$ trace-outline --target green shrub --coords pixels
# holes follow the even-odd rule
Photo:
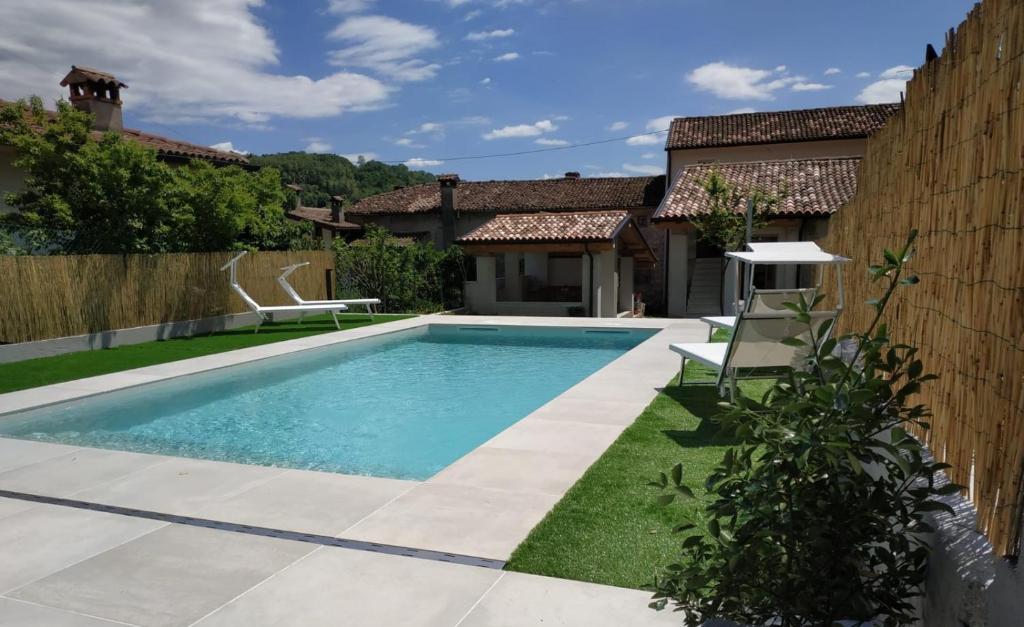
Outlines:
[[[904,430],[909,424],[927,430],[928,409],[910,399],[930,379],[912,346],[891,343],[882,315],[895,289],[918,282],[916,276],[903,277],[906,262],[912,257],[915,232],[900,252],[885,251],[883,264],[871,267],[872,280],[888,282],[882,298],[870,302],[877,314],[865,332],[828,340],[830,321],[814,330],[813,355],[806,370],[792,370],[757,402],[741,397],[718,419],[724,431],[740,442],[729,449],[707,482],[709,498],[700,515],[679,524],[677,532],[703,531],[682,541],[680,558],[656,579],[654,607],[661,609],[670,603],[686,613],[686,623],[694,627],[712,616],[756,625],[831,625],[840,619],[877,620],[886,625],[904,625],[915,620],[911,598],[920,595],[929,549],[920,535],[931,530],[925,518],[931,512],[950,509],[933,498],[957,490],[958,486],[934,487],[934,474],[948,465],[930,462],[920,442]],[[682,481],[682,466],[677,466],[654,482],[668,504],[676,496],[693,497]],[[844,361],[832,355],[839,342],[857,344],[854,359]],[[809,311],[820,300],[789,304],[801,320],[810,325]]]

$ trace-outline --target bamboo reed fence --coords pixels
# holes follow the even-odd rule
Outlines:
[[[178,253],[146,255],[0,256],[0,342],[14,343],[216,316],[248,311],[241,299],[230,290],[227,271],[219,270],[235,253]],[[293,274],[290,279],[298,292],[310,300],[327,298],[326,270],[334,268],[334,254],[326,251],[252,252],[239,263],[239,283],[259,303],[265,305],[291,304],[275,280],[282,266],[308,260],[311,266]]]
[[[918,255],[911,265],[922,283],[900,292],[887,316],[894,339],[918,346],[927,369],[941,376],[920,395],[935,413],[925,438],[938,459],[952,464],[952,479],[965,487],[978,510],[979,525],[1000,555],[1020,555],[1024,483],[1024,201],[1024,106],[1021,83],[1024,73],[1024,3],[1019,0],[988,0],[976,6],[957,30],[948,33],[942,55],[918,69],[906,88],[905,108],[868,142],[855,198],[832,219],[823,247],[854,258],[857,266],[850,269],[849,304],[841,324],[851,331],[865,328],[873,309],[858,304],[878,292],[867,280],[867,265],[880,259],[881,247],[898,247],[913,227],[920,230]]]

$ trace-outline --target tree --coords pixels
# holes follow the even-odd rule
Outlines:
[[[696,229],[699,240],[724,251],[736,251],[741,249],[746,242],[746,218],[748,202],[753,205],[753,230],[762,227],[767,222],[766,215],[779,201],[785,193],[773,194],[758,188],[743,188],[736,184],[727,180],[721,173],[713,169],[701,184],[708,195],[708,209],[690,217],[690,221]]]

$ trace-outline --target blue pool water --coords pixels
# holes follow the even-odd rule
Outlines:
[[[434,325],[153,384],[0,418],[0,435],[78,445],[246,463],[410,479],[426,479],[652,335],[653,331],[493,327]]]

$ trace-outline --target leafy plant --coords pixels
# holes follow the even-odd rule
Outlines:
[[[812,355],[805,370],[792,369],[758,402],[740,396],[718,420],[724,431],[737,439],[707,481],[709,499],[700,516],[683,522],[674,530],[685,535],[678,560],[656,578],[653,607],[661,609],[670,603],[686,613],[686,625],[695,626],[712,616],[755,625],[833,625],[838,620],[877,621],[885,625],[905,625],[915,620],[911,598],[920,595],[929,548],[920,535],[930,531],[927,514],[950,508],[934,498],[958,490],[959,486],[934,487],[934,474],[949,466],[930,461],[920,442],[906,431],[909,426],[927,430],[928,408],[910,400],[933,375],[926,373],[914,347],[892,343],[882,317],[896,289],[917,283],[917,276],[904,276],[916,235],[913,231],[902,250],[885,250],[883,263],[870,267],[872,280],[887,284],[882,297],[868,302],[876,310],[872,323],[864,332],[830,339],[830,321],[812,329]],[[682,467],[678,465],[652,484],[666,491],[660,500],[667,504],[678,496],[693,498],[682,480]],[[821,301],[822,297],[786,305],[811,327],[810,309]],[[856,343],[853,359],[843,360],[833,354],[838,345]]]
[[[759,188],[744,188],[728,180],[717,170],[712,169],[706,178],[701,183],[708,196],[707,210],[694,215],[689,218],[696,230],[698,240],[725,251],[739,251],[746,241],[746,224],[747,202],[753,203],[753,229],[765,226],[767,213],[777,204],[784,193],[774,194]]]
[[[363,239],[352,242],[337,241],[336,245],[339,294],[380,298],[383,312],[431,312],[461,306],[464,275],[464,260],[461,248],[453,246],[442,252],[430,244],[403,242],[381,227],[369,225]]]

